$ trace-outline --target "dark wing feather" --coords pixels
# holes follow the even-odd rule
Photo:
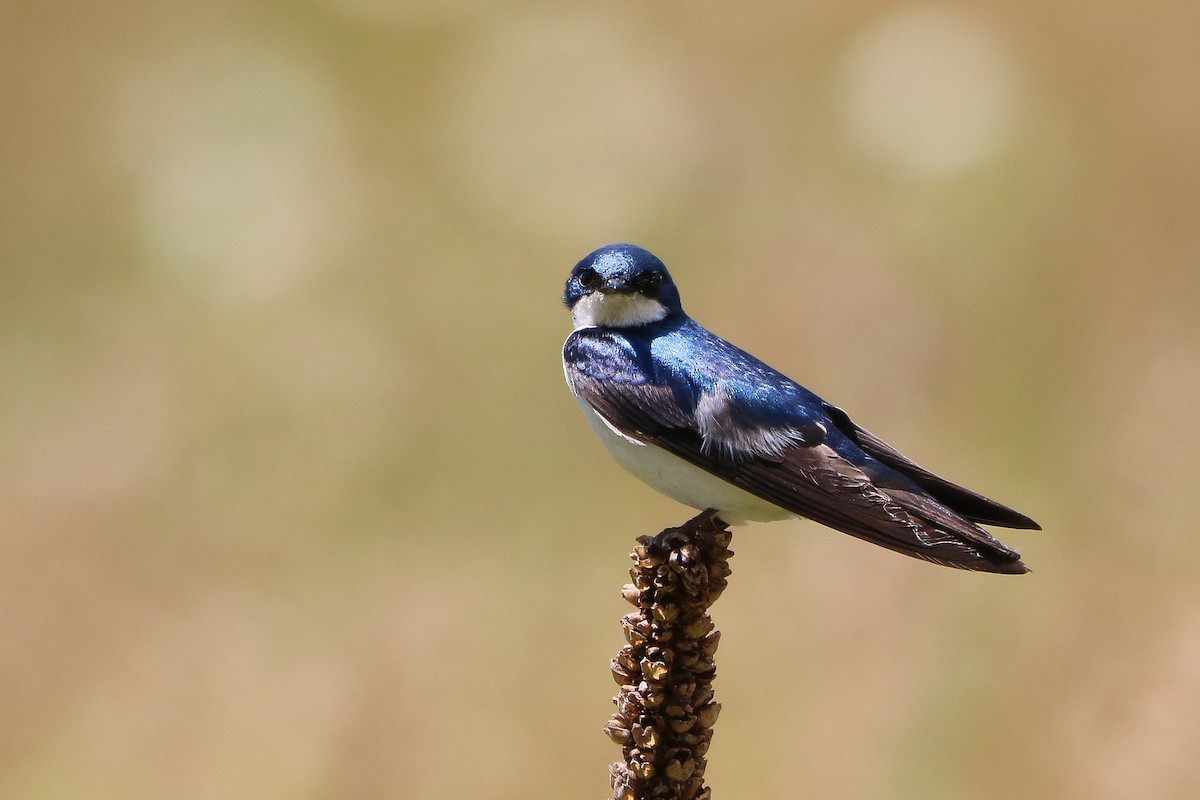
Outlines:
[[[843,410],[825,403],[826,412],[837,427],[869,455],[907,477],[943,505],[957,514],[973,522],[1011,528],[1041,530],[1040,525],[1028,517],[991,499],[948,481],[916,464],[875,435],[855,424]]]
[[[735,460],[715,458],[702,452],[700,437],[691,431],[664,430],[653,433],[638,432],[637,438],[653,443],[757,496],[804,517],[900,553],[949,566],[982,571],[1020,573],[1027,571],[1018,555],[974,524],[962,518],[919,491],[880,489],[868,475],[827,444],[790,447],[779,461],[754,458]]]

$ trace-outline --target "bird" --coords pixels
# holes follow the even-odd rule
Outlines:
[[[573,266],[562,299],[571,312],[574,327],[561,352],[566,381],[590,426],[619,465],[666,496],[731,525],[802,517],[902,554],[944,566],[991,573],[1020,574],[1028,571],[1018,552],[993,537],[982,525],[1039,530],[1032,518],[929,472],[850,419],[847,413],[697,323],[684,312],[676,285],[661,259],[639,246],[620,242],[596,249]]]

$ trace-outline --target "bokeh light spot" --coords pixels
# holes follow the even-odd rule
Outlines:
[[[1011,129],[1016,111],[1018,67],[997,31],[972,18],[948,8],[923,7],[900,11],[877,22],[852,41],[845,55],[840,74],[847,126],[856,141],[869,153],[882,160],[893,162],[916,178],[939,178],[972,166],[994,155]]]
[[[119,162],[137,178],[140,194],[139,233],[151,264],[173,273],[190,286],[233,306],[281,295],[333,259],[349,218],[340,188],[350,183],[336,95],[318,70],[253,41],[217,37],[198,40],[129,74],[115,106],[114,143]]]

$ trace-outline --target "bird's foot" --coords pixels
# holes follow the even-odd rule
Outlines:
[[[732,536],[727,524],[718,515],[717,510],[709,508],[677,527],[666,528],[654,537],[646,537],[645,545],[652,551],[661,553],[676,549],[684,542],[698,541],[706,550],[715,540],[719,540],[722,548],[727,546]]]

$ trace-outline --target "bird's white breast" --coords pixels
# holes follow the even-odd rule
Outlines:
[[[747,521],[772,521],[792,518],[796,515],[747,492],[654,445],[640,442],[624,434],[609,424],[583,398],[576,396],[589,425],[616,461],[625,469],[653,488],[672,499],[700,510],[711,508],[718,510],[720,518],[731,525],[741,524]]]

